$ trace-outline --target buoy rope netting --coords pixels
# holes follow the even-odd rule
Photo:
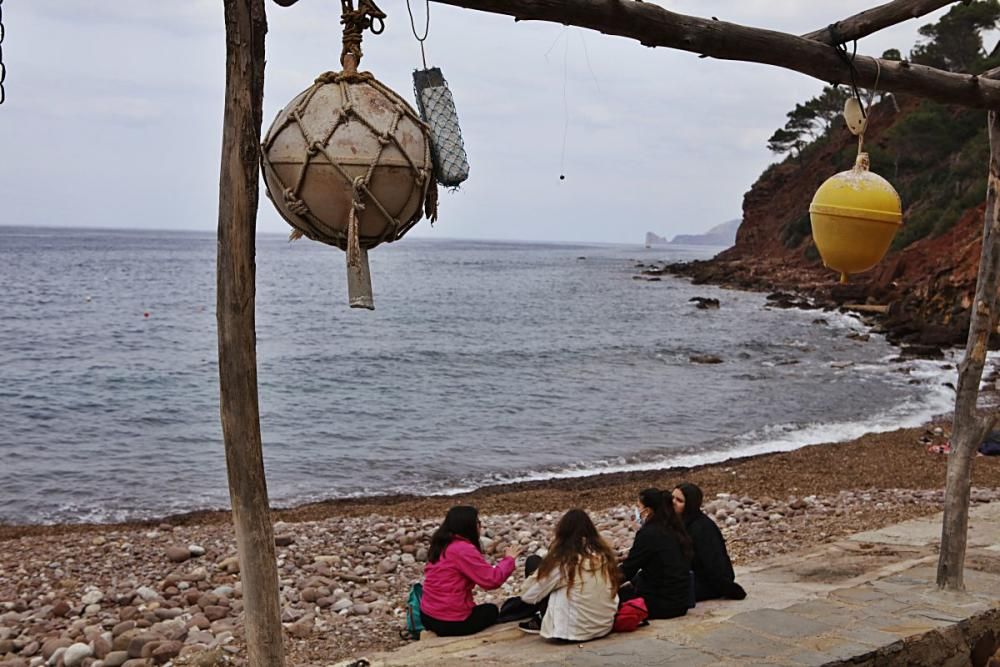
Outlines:
[[[306,235],[321,241],[327,236],[317,226],[318,220],[300,196],[310,161],[321,153],[352,190],[352,203],[349,215],[345,249],[349,266],[356,267],[360,265],[360,234],[358,217],[370,202],[389,223],[379,242],[398,239],[425,215],[433,221],[437,219],[436,185],[432,182],[427,185],[422,207],[409,220],[401,221],[389,212],[368,187],[386,147],[394,145],[414,175],[413,185],[420,190],[432,176],[429,170],[416,165],[395,135],[400,120],[406,117],[419,126],[425,126],[419,116],[404,103],[397,102],[398,96],[369,72],[360,72],[356,69],[362,56],[361,45],[363,30],[368,29],[379,35],[384,28],[385,14],[370,0],[360,0],[357,10],[353,9],[353,0],[341,0],[344,8],[341,21],[344,25],[342,63],[343,71],[322,73],[280,125],[270,131],[263,146],[265,153],[282,130],[294,123],[307,145],[306,154],[294,186],[283,188],[282,196],[291,211],[296,214],[307,231],[295,229],[290,234],[291,241]],[[370,161],[364,175],[352,177],[329,147],[330,140],[340,127],[351,121],[359,122],[377,139],[379,148]],[[324,137],[310,137],[302,120],[303,114],[318,91],[325,85],[339,85],[343,104],[334,123]],[[387,129],[382,131],[356,109],[349,84],[367,85],[377,90],[392,103],[393,116]]]

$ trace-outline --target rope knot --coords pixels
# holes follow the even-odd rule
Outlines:
[[[289,210],[299,216],[306,216],[309,212],[308,206],[299,198],[293,190],[289,188],[285,188],[283,191],[283,198]]]

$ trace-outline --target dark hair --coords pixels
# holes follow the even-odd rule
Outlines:
[[[601,536],[587,513],[581,509],[571,509],[561,518],[556,527],[555,536],[537,571],[537,575],[540,580],[557,568],[566,584],[567,595],[571,595],[576,574],[581,571],[586,563],[591,570],[602,570],[613,594],[617,592],[619,583],[619,571],[615,552]]]
[[[682,482],[675,487],[676,490],[680,490],[685,499],[684,512],[684,518],[688,519],[696,517],[702,511],[703,493],[701,489],[695,484],[688,482]]]
[[[647,488],[639,493],[639,500],[642,505],[652,511],[651,516],[646,520],[645,525],[660,525],[664,528],[674,533],[681,547],[684,556],[689,559],[693,557],[693,547],[691,539],[688,535],[683,523],[674,510],[672,500],[667,499],[671,496],[655,488]]]
[[[447,546],[457,537],[464,538],[473,544],[478,551],[482,552],[480,540],[478,520],[478,510],[471,506],[456,506],[449,509],[443,522],[432,536],[428,553],[428,562],[436,563],[444,553]]]

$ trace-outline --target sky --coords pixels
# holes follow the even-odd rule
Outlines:
[[[454,95],[471,167],[470,179],[455,193],[442,190],[438,223],[421,222],[409,235],[422,237],[551,241],[641,243],[647,230],[666,236],[699,232],[741,215],[742,196],[774,158],[765,143],[793,106],[819,93],[825,83],[798,73],[764,65],[703,59],[689,53],[644,47],[635,41],[550,23],[530,22],[431,3],[427,63],[441,68]],[[216,228],[225,64],[225,35],[221,0],[7,0],[3,4],[6,103],[0,106],[0,225],[124,228],[212,231]],[[289,9],[269,2],[263,133],[282,107],[323,72],[339,69],[340,33],[338,0],[303,0]],[[883,0],[657,0],[671,10],[802,35],[875,5]],[[404,0],[380,0],[388,17],[383,35],[365,34],[363,67],[413,103],[412,71],[422,65]],[[917,29],[945,13],[943,9],[860,40],[857,52],[874,56],[894,47],[906,54],[918,38]],[[257,232],[287,233],[289,229],[262,193]],[[410,0],[420,30],[427,4]]]

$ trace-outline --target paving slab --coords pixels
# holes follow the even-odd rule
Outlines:
[[[737,578],[749,592],[746,600],[702,602],[684,618],[653,622],[633,633],[616,634],[588,643],[548,642],[535,635],[525,635],[510,623],[467,638],[436,638],[412,643],[396,651],[365,656],[373,667],[432,665],[436,667],[480,667],[522,665],[537,667],[672,666],[696,667],[711,665],[720,667],[906,664],[931,667],[969,664],[973,644],[1000,643],[995,632],[1000,620],[1000,503],[974,506],[970,514],[970,540],[965,579],[967,593],[940,592],[935,585],[936,548],[940,535],[941,514],[859,534],[797,554],[787,554],[737,570]]]

